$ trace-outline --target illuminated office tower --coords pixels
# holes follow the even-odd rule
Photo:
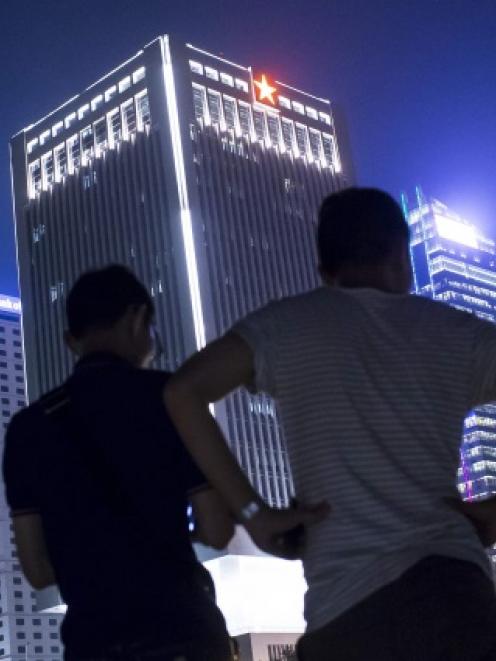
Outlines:
[[[19,660],[26,661],[58,661],[62,659],[62,647],[59,636],[60,614],[54,613],[40,613],[36,611],[37,603],[35,593],[25,579],[21,571],[14,543],[12,524],[5,499],[3,482],[0,486],[0,657],[9,661]],[[19,299],[0,294],[0,450],[3,455],[5,431],[13,414],[25,405],[25,385],[21,335],[21,307]]]
[[[69,372],[73,361],[62,344],[64,297],[80,272],[112,261],[127,264],[139,275],[153,296],[166,353],[160,366],[174,370],[188,355],[229,328],[240,317],[272,299],[306,291],[318,284],[314,243],[316,212],[323,197],[342,186],[341,166],[330,102],[275,81],[268,75],[161,36],[110,73],[15,136],[11,144],[18,261],[24,318],[28,392],[31,399],[58,384]],[[271,400],[239,392],[215,407],[217,416],[238,459],[263,497],[275,504],[286,503],[292,487],[284,448]]]
[[[494,241],[482,235],[475,225],[461,218],[438,200],[424,200],[421,190],[417,190],[417,207],[408,211],[405,199],[405,207],[411,231],[411,252],[414,269],[415,289],[418,294],[442,301],[491,322],[496,322],[496,250]],[[466,419],[459,474],[459,489],[465,498],[485,497],[496,492],[496,405],[487,405],[473,411]]]

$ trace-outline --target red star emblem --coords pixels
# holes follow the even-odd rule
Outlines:
[[[277,92],[277,88],[273,87],[268,81],[265,74],[262,75],[260,80],[254,80],[254,84],[258,89],[258,100],[261,101],[267,100],[273,105],[277,104],[276,103],[273,95]]]

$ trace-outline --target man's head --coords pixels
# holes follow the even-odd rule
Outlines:
[[[400,206],[390,195],[377,189],[367,188],[349,188],[331,195],[325,199],[321,206],[319,214],[318,239],[319,267],[325,283],[351,287],[371,287],[394,293],[406,293],[411,289],[412,274],[409,253],[409,230]]]
[[[123,357],[136,366],[147,366],[153,358],[154,344],[152,333],[152,324],[154,308],[150,295],[142,284],[131,271],[121,265],[112,265],[105,268],[85,273],[78,279],[67,297],[66,307],[68,326],[65,337],[68,345],[78,356],[97,351],[110,351]]]

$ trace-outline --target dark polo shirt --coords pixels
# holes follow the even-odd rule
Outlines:
[[[95,655],[98,650],[117,643],[147,639],[163,644],[225,635],[224,620],[208,593],[212,585],[209,575],[197,561],[189,537],[187,513],[188,496],[192,490],[206,488],[205,479],[189,458],[164,408],[163,391],[169,375],[163,372],[137,369],[113,354],[92,354],[78,363],[73,374],[64,385],[20,412],[13,418],[6,435],[4,458],[4,475],[8,502],[14,516],[35,511],[41,515],[47,544],[61,594],[68,608],[61,635],[69,652]]]

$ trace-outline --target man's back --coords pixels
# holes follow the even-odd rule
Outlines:
[[[102,646],[146,636],[150,640],[181,642],[192,637],[191,626],[198,639],[216,629],[223,631],[222,618],[206,593],[210,580],[197,562],[190,542],[186,512],[188,490],[204,485],[204,478],[192,465],[167,416],[161,398],[168,374],[134,368],[127,362],[111,354],[94,354],[80,361],[73,375],[61,390],[52,393],[18,415],[13,421],[6,440],[5,469],[9,500],[15,509],[38,511],[41,515],[50,556],[62,595],[68,606],[68,614],[63,626],[63,634],[73,653],[88,654]]]
[[[309,629],[319,628],[396,577],[427,555],[445,555],[473,561],[487,569],[487,558],[468,520],[450,509],[443,499],[456,496],[456,477],[464,416],[474,404],[489,400],[495,386],[473,376],[482,341],[496,348],[496,329],[444,305],[406,295],[390,295],[374,289],[324,288],[273,304],[242,321],[234,330],[248,342],[254,353],[256,388],[275,396],[284,430],[298,498],[308,503],[326,498],[334,510],[328,520],[309,531],[304,563],[309,590],[305,609]]]

